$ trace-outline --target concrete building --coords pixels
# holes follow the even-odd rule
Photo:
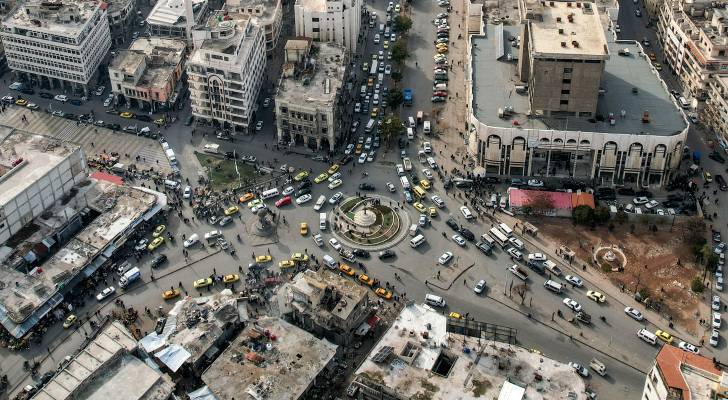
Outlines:
[[[708,83],[707,98],[705,102],[705,107],[699,115],[701,122],[714,131],[718,136],[722,138],[724,142],[728,142],[728,76],[717,76],[710,79]]]
[[[285,48],[285,62],[282,69],[282,76],[275,96],[276,122],[279,141],[303,143],[315,149],[325,149],[333,152],[338,140],[342,134],[342,112],[346,101],[342,95],[342,87],[347,74],[349,60],[346,49],[342,46],[331,43],[312,43],[308,40],[298,39],[287,41]]]
[[[108,4],[101,2],[90,2],[78,0],[60,1],[28,2],[17,8],[15,12],[3,18],[3,30],[0,34],[4,47],[9,68],[28,78],[38,80],[42,87],[68,87],[78,91],[88,91],[87,86],[109,49],[111,44],[107,12]]]
[[[211,16],[203,28],[193,31],[194,51],[187,61],[188,82],[192,104],[192,113],[195,118],[214,122],[221,125],[233,135],[247,131],[254,123],[253,115],[257,106],[257,100],[264,77],[266,61],[263,29],[251,21],[249,16],[221,11]]]
[[[307,37],[320,42],[333,42],[344,46],[352,54],[356,52],[361,25],[361,10],[363,6],[363,0],[296,0],[294,7],[296,36]]]
[[[43,387],[31,398],[35,400],[92,400],[96,399],[115,400],[165,400],[171,398],[175,385],[169,376],[148,364],[144,354],[137,349],[137,342],[120,321],[114,321],[109,323],[82,349]]]
[[[354,373],[353,384],[359,392],[351,397],[368,400],[423,399],[439,400],[460,399],[466,400],[487,399],[558,399],[583,398],[586,389],[584,381],[567,365],[514,345],[484,338],[465,336],[454,331],[461,327],[462,320],[453,321],[438,311],[424,305],[411,304],[404,307],[397,318]],[[478,333],[478,322],[472,321],[467,329]]]
[[[684,351],[674,346],[663,346],[657,356],[653,367],[646,377],[642,400],[684,400],[707,399],[724,399],[728,390],[728,374],[717,367],[709,358]]]
[[[137,29],[133,25],[135,20],[136,10],[136,0],[112,0],[107,2],[108,5],[107,14],[113,44],[123,44],[130,33],[135,31]]]
[[[295,400],[303,397],[332,362],[337,350],[337,346],[314,336],[280,319],[274,318],[263,318],[249,324],[202,375],[202,379],[217,399],[251,398],[256,399],[280,399]]]
[[[108,66],[112,92],[120,103],[127,103],[140,109],[156,111],[161,107],[167,109],[175,104],[179,95],[182,74],[184,69],[185,43],[181,40],[152,37],[136,39],[127,50],[120,50]]]
[[[483,25],[481,35],[471,35],[466,73],[470,114],[468,120],[470,135],[468,150],[475,164],[474,172],[506,175],[573,178],[599,185],[621,184],[662,185],[668,182],[679,167],[688,127],[685,117],[639,44],[633,41],[616,41],[613,34],[594,34],[602,25],[598,10],[587,3],[532,0],[520,3],[528,29],[512,25]],[[540,39],[528,38],[535,35],[553,40],[559,39],[550,51],[565,49],[569,61],[528,62],[519,58],[518,36],[531,43],[521,43],[520,47],[539,49]],[[550,82],[540,83],[530,75],[544,75],[545,70],[555,77]],[[576,57],[585,46],[594,47],[583,61]],[[585,89],[573,88],[576,71],[580,71],[578,81]],[[572,67],[561,67],[572,62]]]
[[[208,0],[159,0],[147,16],[146,21],[150,31],[153,36],[168,38],[175,38],[190,41],[192,28],[203,22],[208,10]]]
[[[281,0],[233,0],[225,2],[228,10],[236,12],[242,15],[247,15],[251,17],[253,21],[264,29],[266,45],[266,51],[270,54],[276,47],[281,34],[283,9]]]
[[[322,269],[317,272],[310,270],[306,270],[296,275],[291,282],[285,285],[281,290],[281,308],[294,324],[314,334],[325,338],[339,345],[347,345],[355,339],[355,332],[371,313],[368,290],[352,281],[341,277],[330,271]]]

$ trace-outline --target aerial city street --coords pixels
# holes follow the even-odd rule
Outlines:
[[[728,228],[726,162],[728,153],[728,14],[723,3],[674,0],[504,0],[109,0],[8,0],[0,3],[2,53],[0,88],[0,399],[206,400],[261,399],[717,399],[728,394],[728,345],[723,313],[728,313],[722,270],[728,249],[721,232]]]

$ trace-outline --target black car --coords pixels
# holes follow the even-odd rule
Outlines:
[[[394,251],[387,249],[388,250],[380,251],[377,257],[381,260],[382,260],[394,257],[395,255]]]
[[[300,190],[308,188],[310,188],[312,185],[311,181],[309,181],[305,180],[300,182],[297,188]]]
[[[456,221],[451,217],[446,222],[447,225],[452,229],[457,232],[461,231],[460,230],[460,228]]]
[[[104,127],[110,129],[114,130],[118,130],[122,128],[121,127],[119,124],[106,123],[108,124],[104,124]]]
[[[39,95],[42,98],[49,99],[53,99],[54,97],[54,95],[50,93],[46,92],[40,92]]]
[[[528,185],[526,184],[528,183],[524,180],[519,178],[512,178],[510,184],[511,186],[516,187],[520,187]]]
[[[713,160],[722,164],[725,163],[725,158],[721,156],[719,152],[713,151],[715,152],[711,152],[708,157]]]
[[[77,116],[75,114],[69,113],[65,113],[63,117],[70,120],[77,120]]]
[[[482,178],[483,182],[487,184],[498,184],[501,182],[500,178],[496,177],[486,177]]]
[[[596,191],[595,196],[597,199],[604,200],[616,200],[616,192],[611,188],[598,188]]]
[[[235,159],[237,157],[237,153],[232,151],[229,151],[225,153],[225,158],[230,159]]]
[[[674,208],[680,206],[682,203],[682,201],[678,200],[668,200],[663,202],[662,201],[662,205],[667,208]]]
[[[352,161],[352,159],[353,159],[351,155],[346,155],[340,159],[339,162],[340,165],[345,165]]]
[[[310,188],[306,187],[301,189],[300,189],[295,193],[295,197],[297,198],[302,196],[306,194],[310,194],[311,192]]]
[[[164,254],[160,254],[153,259],[151,264],[151,268],[157,268],[167,261],[167,256]]]
[[[475,237],[475,236],[472,231],[464,227],[461,227],[459,231],[461,235],[462,236],[469,241],[474,241]]]
[[[375,186],[369,183],[362,183],[358,186],[360,190],[364,190],[371,191],[375,190]]]
[[[652,198],[653,196],[653,194],[649,191],[644,189],[642,190],[637,191],[633,194],[637,197],[643,197]]]
[[[488,255],[492,254],[492,246],[485,242],[479,241],[474,245],[485,254]]]
[[[633,188],[629,187],[628,187],[617,188],[617,192],[619,195],[634,196],[635,192]]]
[[[682,201],[684,197],[684,195],[671,193],[672,194],[668,194],[667,199],[669,200],[678,201]]]
[[[151,122],[152,120],[152,118],[147,115],[139,114],[135,115],[135,117],[137,120],[145,122]]]
[[[20,91],[25,94],[32,95],[35,93],[33,89],[29,88],[24,88],[20,90]]]
[[[400,137],[398,140],[398,146],[400,149],[404,149],[406,146],[406,140],[404,138]]]
[[[352,254],[353,254],[358,257],[364,258],[368,258],[370,257],[370,253],[367,251],[362,249],[354,248],[356,249],[352,249]]]
[[[724,191],[728,190],[728,185],[727,185],[725,180],[721,174],[716,174],[714,177],[715,181],[719,187],[720,191]]]

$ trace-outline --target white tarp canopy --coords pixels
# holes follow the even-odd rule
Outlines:
[[[165,337],[159,336],[155,331],[140,339],[139,343],[144,349],[148,353],[152,353],[158,349],[166,345]]]
[[[185,361],[191,358],[191,354],[181,346],[176,344],[173,344],[155,354],[156,357],[163,363],[172,371],[175,372],[183,365]]]
[[[206,385],[192,392],[188,393],[188,395],[190,400],[218,400],[214,393]]]
[[[498,400],[522,400],[525,394],[525,388],[521,387],[510,382],[506,380],[504,383],[502,388],[499,394]]]

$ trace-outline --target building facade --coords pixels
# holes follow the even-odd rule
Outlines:
[[[342,46],[331,43],[319,43],[313,44],[308,40],[289,40],[286,44],[285,62],[275,98],[276,116],[276,124],[279,142],[304,144],[312,148],[333,151],[342,132],[341,112],[346,101],[342,95],[342,87],[349,63],[346,49]],[[310,52],[312,47],[316,48],[315,52]],[[310,53],[316,54],[311,58]]]
[[[109,73],[112,93],[116,96],[118,102],[127,102],[132,106],[155,112],[161,108],[168,109],[175,103],[178,96],[178,91],[184,69],[185,44],[182,40],[158,38],[150,38],[136,39],[127,50],[119,51],[109,66]]]
[[[727,377],[725,372],[721,371],[715,363],[706,357],[691,353],[672,346],[663,346],[657,355],[654,365],[646,377],[641,400],[710,399],[724,398],[728,387],[723,386]]]
[[[294,7],[296,36],[311,38],[316,41],[325,42],[333,42],[344,46],[352,53],[356,52],[361,25],[361,12],[363,4],[362,0],[296,0]]]
[[[128,35],[134,31],[133,22],[134,24],[136,9],[136,0],[114,0],[108,2],[108,7],[107,11],[109,24],[112,40],[114,44],[121,44],[125,42]]]
[[[227,8],[240,14],[250,16],[260,26],[264,27],[264,32],[266,44],[266,52],[271,53],[276,47],[281,33],[283,8],[281,0],[235,0],[226,2]]]
[[[39,81],[42,87],[70,87],[79,91],[88,91],[87,85],[111,46],[110,33],[105,3],[78,1],[50,2],[27,3],[18,8],[16,12],[6,17],[3,21],[2,39],[9,68],[26,77]]]
[[[708,84],[707,99],[705,103],[705,107],[699,115],[700,121],[726,141],[728,141],[728,100],[728,76],[720,76],[709,79]]]
[[[249,16],[223,12],[212,15],[203,29],[193,31],[194,50],[187,63],[188,82],[192,104],[192,113],[195,118],[213,122],[221,125],[233,134],[247,131],[253,124],[253,115],[256,110],[257,99],[264,77],[266,61],[263,29],[251,21]]]
[[[194,26],[203,23],[203,18],[207,15],[208,5],[208,0],[159,0],[155,5],[148,15],[146,20],[151,34],[158,37],[183,39],[189,41],[191,37],[191,32]]]

